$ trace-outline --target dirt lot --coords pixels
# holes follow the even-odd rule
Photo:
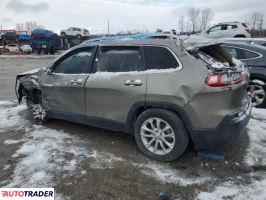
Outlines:
[[[253,115],[247,130],[229,149],[225,150],[225,159],[221,161],[212,161],[197,156],[195,151],[191,148],[177,161],[170,163],[160,163],[143,156],[138,149],[132,136],[120,133],[85,126],[58,120],[53,120],[44,125],[36,124],[31,118],[25,105],[17,105],[14,90],[14,80],[17,73],[42,67],[48,64],[55,57],[36,57],[32,56],[20,57],[0,57],[0,172],[0,187],[54,187],[56,192],[56,199],[71,199],[75,200],[96,199],[115,199],[154,200],[159,198],[159,193],[164,192],[174,199],[249,199],[266,200],[266,110],[253,109]]]

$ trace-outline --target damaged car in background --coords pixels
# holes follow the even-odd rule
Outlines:
[[[223,50],[220,43],[212,42],[195,43],[188,41],[178,43],[168,40],[143,40],[99,41],[77,46],[66,52],[46,68],[18,75],[17,79],[16,90],[20,103],[24,97],[36,120],[45,120],[49,118],[61,119],[82,124],[133,134],[140,149],[147,156],[162,161],[171,161],[177,159],[186,149],[190,141],[196,149],[210,149],[229,145],[243,132],[250,118],[251,106],[246,90],[249,79],[248,71],[241,62],[233,58]]]

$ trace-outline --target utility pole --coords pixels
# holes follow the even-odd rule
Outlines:
[[[108,19],[108,36],[110,33],[110,23]]]

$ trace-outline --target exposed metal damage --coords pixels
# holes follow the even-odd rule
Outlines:
[[[19,103],[25,98],[27,103],[27,105],[30,109],[34,119],[39,120],[44,120],[46,116],[46,113],[42,105],[42,95],[41,90],[39,77],[41,72],[41,70],[34,70],[18,75],[17,74],[16,83],[16,92]]]

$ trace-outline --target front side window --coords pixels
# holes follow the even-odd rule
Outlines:
[[[68,56],[56,65],[53,71],[54,73],[73,74],[84,74],[89,73],[89,68],[92,55],[92,49],[85,49],[74,53]]]
[[[221,30],[221,26],[219,25],[220,26],[216,26],[210,29],[209,28],[209,32],[213,32]]]
[[[94,72],[125,72],[136,71],[140,71],[142,70],[141,59],[140,47],[136,47],[135,46],[131,47],[101,47],[101,48],[96,59],[96,61],[94,64]]]
[[[227,30],[228,25],[222,25],[221,28],[221,30]]]
[[[173,54],[168,49],[164,47],[152,46],[146,46],[145,48],[144,46],[145,58],[146,66],[148,70],[151,69],[169,69],[176,68],[180,65],[179,64],[177,60]]]

